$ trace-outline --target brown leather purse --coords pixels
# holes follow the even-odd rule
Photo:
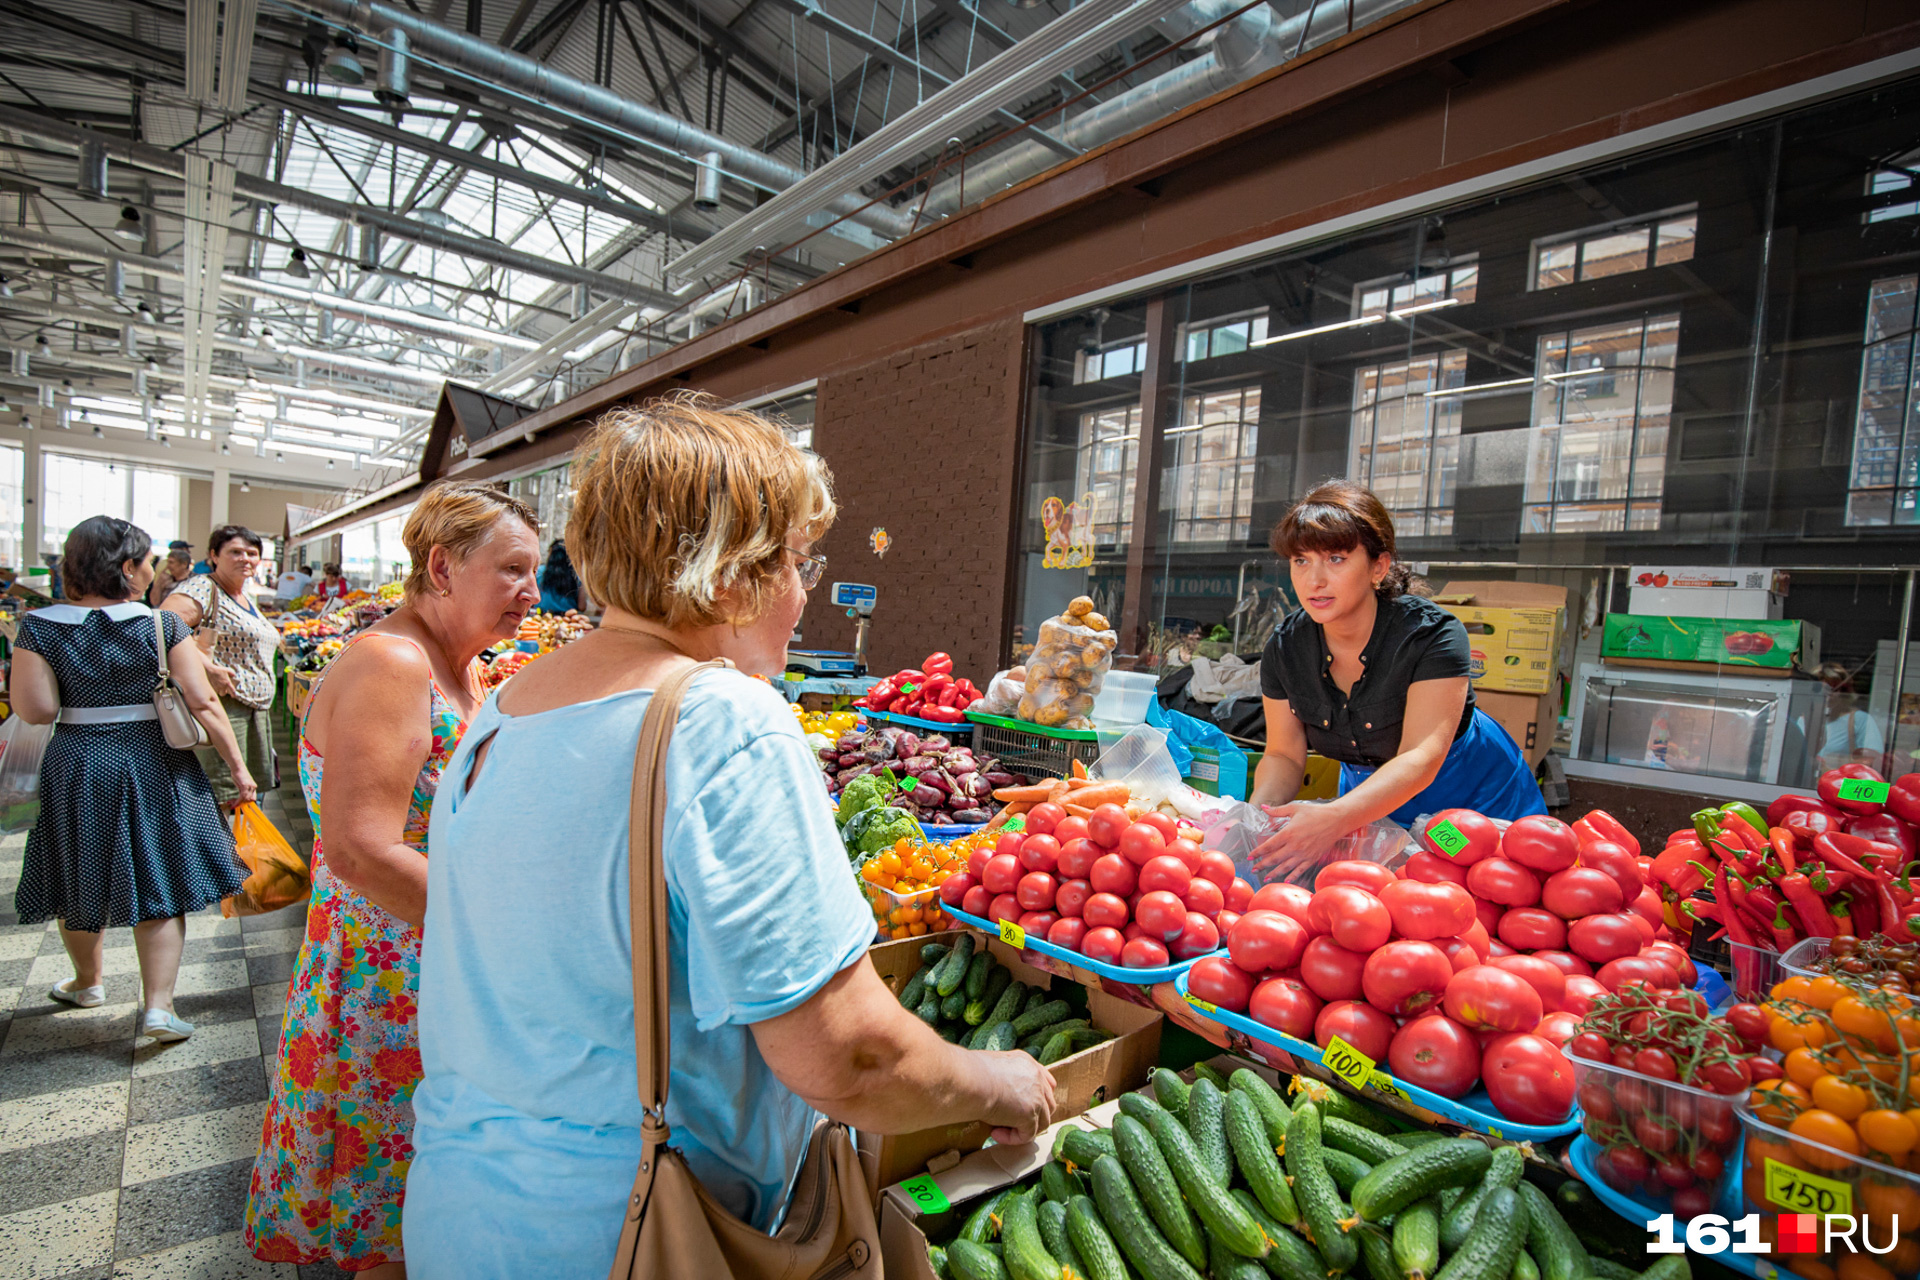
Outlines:
[[[630,815],[630,887],[635,1025],[639,1096],[645,1110],[642,1157],[626,1212],[610,1280],[668,1280],[727,1276],[751,1280],[880,1280],[878,1230],[860,1163],[847,1126],[823,1119],[815,1128],[797,1178],[784,1225],[773,1237],[740,1220],[711,1198],[670,1142],[665,1115],[670,1070],[668,910],[662,843],[666,803],[665,758],[685,690],[700,672],[730,663],[718,660],[686,667],[665,680],[652,696],[643,720],[635,762]]]

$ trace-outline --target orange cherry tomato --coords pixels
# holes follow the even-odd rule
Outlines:
[[[1830,1068],[1811,1050],[1803,1046],[1789,1050],[1782,1065],[1786,1078],[1804,1088],[1810,1089],[1814,1082],[1825,1075],[1830,1074]]]
[[[1872,1100],[1866,1089],[1835,1075],[1823,1075],[1810,1087],[1809,1092],[1815,1107],[1831,1113],[1848,1122],[1856,1120],[1868,1110]]]
[[[1904,1114],[1888,1109],[1868,1110],[1856,1119],[1856,1130],[1868,1150],[1897,1158],[1905,1155],[1920,1143],[1920,1129]]]
[[[1761,1120],[1777,1127],[1785,1128],[1800,1111],[1810,1103],[1810,1096],[1805,1088],[1789,1080],[1783,1078],[1763,1081],[1756,1085],[1750,1096],[1750,1104]]]
[[[1789,1133],[1801,1140],[1794,1144],[1795,1153],[1812,1168],[1827,1170],[1845,1169],[1851,1165],[1851,1158],[1861,1155],[1860,1142],[1851,1124],[1837,1115],[1821,1109],[1804,1111],[1787,1126]]]
[[[1847,994],[1846,988],[1835,978],[1824,975],[1811,982],[1806,1002],[1815,1008],[1824,1011],[1831,1011],[1842,997]]]

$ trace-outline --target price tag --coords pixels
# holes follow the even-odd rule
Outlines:
[[[1331,1038],[1322,1055],[1323,1063],[1337,1076],[1357,1088],[1363,1087],[1375,1073],[1375,1062],[1342,1039],[1336,1036]]]
[[[1847,778],[1841,781],[1838,788],[1838,798],[1843,800],[1881,804],[1887,801],[1890,791],[1890,784],[1869,779]]]
[[[1002,920],[999,925],[999,935],[1001,940],[1008,945],[1017,949],[1024,949],[1026,944],[1026,936],[1024,931],[1018,924],[1008,920]]]
[[[1217,1006],[1204,1000],[1189,992],[1184,997],[1187,1003],[1196,1008],[1208,1013],[1217,1012]]]
[[[945,1212],[951,1208],[950,1200],[930,1175],[920,1175],[897,1184],[914,1202],[922,1214],[936,1214]]]
[[[1823,1214],[1852,1215],[1853,1190],[1850,1184],[1802,1170],[1768,1157],[1764,1159],[1764,1188],[1767,1199],[1783,1211]]]
[[[1469,840],[1457,827],[1454,823],[1449,820],[1431,824],[1425,832],[1427,840],[1449,857],[1454,857],[1468,846]]]
[[[1380,1092],[1404,1101],[1409,1100],[1409,1096],[1395,1084],[1390,1075],[1384,1072],[1375,1070],[1367,1082]]]

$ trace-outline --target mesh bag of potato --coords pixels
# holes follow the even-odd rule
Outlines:
[[[1091,711],[1117,645],[1117,636],[1104,616],[1095,611],[1092,599],[1082,596],[1074,599],[1063,614],[1041,623],[1036,647],[1026,663],[1026,683],[1018,708],[1019,718],[1044,727],[1080,730],[1092,729]]]

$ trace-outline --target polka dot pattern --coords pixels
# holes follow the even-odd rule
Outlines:
[[[156,720],[90,726],[69,725],[56,728],[41,764],[39,818],[30,833],[15,904],[22,925],[60,918],[72,929],[94,931],[195,912],[237,891],[246,876],[204,773],[192,753],[168,747]],[[22,622],[17,644],[45,658],[58,678],[63,705],[92,708],[149,702],[158,673],[151,613],[143,609],[116,621],[101,610],[89,610],[81,623],[56,622],[29,612]],[[169,648],[191,635],[178,616],[162,612]]]

